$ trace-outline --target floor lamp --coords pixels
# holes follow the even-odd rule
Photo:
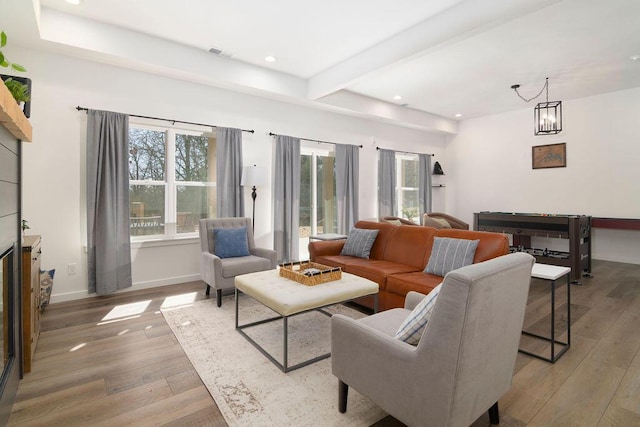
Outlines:
[[[241,180],[241,185],[245,187],[252,187],[252,192],[251,194],[253,206],[252,213],[252,231],[255,232],[255,202],[257,195],[257,187],[266,186],[267,178],[266,168],[254,165],[243,167],[243,170]]]

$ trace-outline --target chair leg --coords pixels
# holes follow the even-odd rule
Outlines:
[[[217,306],[220,307],[221,307],[222,299],[222,291],[221,289],[217,289],[216,292]]]
[[[210,295],[211,286],[207,284],[206,286],[207,286],[206,288],[205,295],[208,296]]]
[[[349,386],[345,383],[340,380],[339,381],[339,412],[341,413],[345,413],[347,408],[347,402],[348,392]]]
[[[496,425],[500,424],[499,423],[499,413],[498,402],[497,402],[488,410],[491,424]]]

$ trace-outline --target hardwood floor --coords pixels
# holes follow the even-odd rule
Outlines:
[[[160,425],[223,426],[227,424],[160,313],[160,306],[178,305],[205,298],[203,283],[190,283],[50,305],[44,313],[32,371],[21,381],[9,425],[86,426]],[[583,279],[581,286],[572,285],[571,302],[571,349],[555,363],[551,364],[519,354],[512,387],[500,400],[501,426],[640,426],[640,265],[594,261],[592,279]],[[550,297],[548,281],[533,280],[530,293],[524,328],[546,333],[550,319]],[[560,330],[566,332],[566,293],[563,287],[558,290],[556,315]],[[547,351],[543,343],[524,337],[521,345],[533,351]],[[400,426],[399,422],[388,416],[375,426]],[[476,427],[490,425],[486,413],[472,425]]]

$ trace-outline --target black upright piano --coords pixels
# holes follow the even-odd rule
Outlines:
[[[579,215],[563,215],[495,212],[474,213],[474,230],[481,231],[488,231],[509,234],[513,236],[511,250],[528,252],[536,257],[536,262],[554,265],[571,267],[571,281],[579,283],[582,274],[590,275],[591,269],[591,216]],[[531,248],[531,236],[565,239],[569,239],[569,252],[551,251],[544,248]]]

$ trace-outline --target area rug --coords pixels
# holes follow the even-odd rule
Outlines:
[[[281,371],[235,330],[235,303],[233,297],[225,297],[221,309],[213,299],[201,301],[179,308],[162,310],[164,317],[230,426],[370,426],[387,415],[367,398],[350,388],[347,413],[338,413],[338,379],[331,374],[331,360],[327,359],[285,374]],[[315,311],[289,318],[289,363],[292,365],[330,351],[330,317]],[[282,363],[283,322],[279,320],[244,330]],[[246,295],[240,297],[240,324],[275,316],[273,312]],[[327,310],[357,318],[365,315],[348,307],[338,305]]]

